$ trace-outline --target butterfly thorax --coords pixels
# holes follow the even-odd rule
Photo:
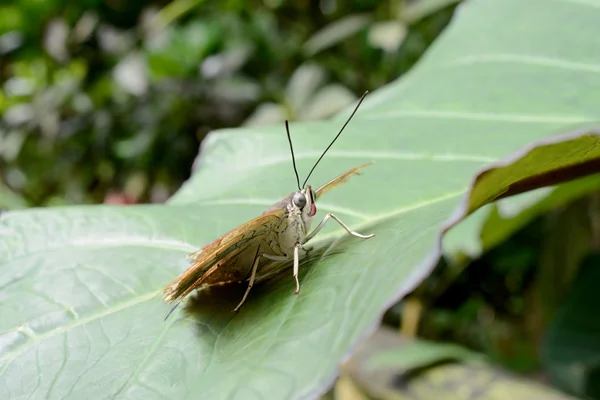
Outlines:
[[[278,207],[285,209],[285,214],[279,221],[274,231],[269,244],[272,250],[282,255],[291,256],[294,248],[298,243],[302,244],[311,226],[313,216],[316,209],[313,205],[314,191],[311,195],[311,189],[309,185],[306,189],[291,194],[278,203],[274,205],[271,209]],[[298,198],[301,193],[306,201],[302,207],[298,206]],[[293,200],[296,196],[296,202]]]
[[[306,235],[308,234],[313,218],[308,216],[296,207],[291,206],[288,208],[287,221],[287,229],[283,230],[280,235],[280,241],[282,249],[289,255],[293,252],[294,246],[298,243],[302,244]]]

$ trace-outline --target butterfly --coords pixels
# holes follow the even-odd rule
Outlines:
[[[353,231],[339,218],[331,213],[326,214],[322,220],[312,232],[308,233],[317,210],[316,201],[327,192],[347,182],[350,177],[360,174],[361,169],[374,163],[371,162],[348,170],[315,190],[307,182],[315,168],[329,149],[334,144],[354,115],[368,92],[365,92],[352,113],[338,133],[313,166],[301,187],[287,120],[285,123],[298,189],[276,203],[261,215],[243,224],[189,255],[191,266],[162,290],[164,302],[170,303],[177,302],[165,319],[173,312],[184,298],[194,290],[219,285],[248,281],[248,286],[240,302],[232,312],[237,312],[245,302],[257,278],[272,273],[274,268],[286,261],[293,260],[293,275],[296,285],[295,295],[299,293],[300,287],[298,277],[300,250],[309,251],[304,245],[319,233],[329,220],[334,220],[349,234],[361,239],[371,239],[375,234],[363,235]]]

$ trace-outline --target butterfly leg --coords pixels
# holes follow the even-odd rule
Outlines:
[[[260,258],[263,257],[271,260],[278,261],[284,261],[288,259],[287,257],[283,256],[278,256],[260,253],[260,246],[259,246],[252,265],[251,274],[248,286],[245,292],[241,301],[235,308],[232,312],[238,312],[241,307],[245,302],[250,291],[253,286]]]
[[[294,294],[298,294],[300,289],[300,286],[298,278],[299,268],[299,249],[302,245],[299,243],[297,243],[294,248],[294,263],[293,274],[295,279],[296,285],[296,289],[294,293]]]
[[[374,234],[366,235],[362,235],[358,233],[353,231],[338,218],[333,214],[329,213],[325,215],[325,216],[321,222],[309,235],[305,237],[304,243],[308,242],[311,239],[324,227],[327,221],[331,218],[337,222],[350,234],[356,237],[363,239],[367,239],[372,237],[376,235]]]

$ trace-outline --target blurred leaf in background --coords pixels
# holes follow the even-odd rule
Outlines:
[[[600,398],[600,310],[598,306],[598,284],[600,280],[600,255],[592,253],[582,261],[581,271],[570,291],[568,297],[558,312],[556,317],[550,326],[544,339],[541,353],[544,366],[549,374],[558,385],[572,393],[595,399]]]

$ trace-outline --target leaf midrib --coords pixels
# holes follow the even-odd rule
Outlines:
[[[125,301],[121,303],[81,318],[72,322],[48,331],[34,337],[29,339],[27,342],[20,345],[1,356],[0,357],[0,361],[8,360],[5,367],[9,364],[20,354],[39,343],[46,340],[77,327],[92,322],[96,320],[142,303],[157,296],[160,290],[153,290],[155,291],[134,297],[128,301]],[[18,331],[18,327],[13,330]]]

